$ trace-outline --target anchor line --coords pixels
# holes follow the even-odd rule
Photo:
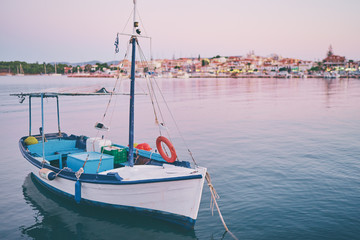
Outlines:
[[[224,227],[226,232],[230,232],[228,233],[236,240],[238,240],[234,234],[229,230],[221,213],[220,209],[216,200],[220,198],[216,191],[211,182],[211,178],[209,173],[207,172],[206,171],[205,179],[206,179],[210,190],[211,196],[211,201],[212,213],[213,211],[214,204],[216,206],[218,213]]]

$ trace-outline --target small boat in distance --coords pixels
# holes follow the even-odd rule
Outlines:
[[[163,122],[162,116],[158,115],[159,119],[158,124],[160,136],[156,138],[156,150],[152,150],[148,144],[144,143],[136,145],[134,141],[134,129],[135,67],[135,56],[140,36],[139,24],[136,20],[136,1],[134,0],[133,20],[133,32],[127,42],[132,53],[131,62],[130,93],[124,94],[104,89],[90,92],[65,92],[45,91],[28,93],[12,94],[19,97],[23,103],[25,97],[29,99],[29,134],[19,139],[19,148],[24,158],[31,164],[33,176],[46,188],[54,192],[74,200],[74,202],[115,209],[122,209],[139,212],[192,228],[196,222],[205,178],[209,181],[206,168],[197,165],[188,148],[189,156],[195,162],[192,166],[189,161],[180,161],[172,143],[168,138],[164,136],[166,126]],[[62,132],[60,128],[59,98],[67,96],[105,96],[110,97],[109,104],[113,95],[121,95],[130,96],[129,119],[129,141],[121,145],[105,137],[110,128],[102,122],[96,122],[95,127],[98,132],[96,137],[86,136]],[[44,99],[56,99],[58,132],[54,133],[45,133],[44,122]],[[32,102],[36,97],[41,100],[41,126],[39,134],[32,134],[32,118],[31,114]],[[151,79],[148,84],[153,84],[148,93],[153,101],[158,101],[152,88],[158,86]],[[155,113],[157,107],[153,104]]]
[[[57,73],[57,65],[55,62],[55,73],[50,74],[48,75],[55,76],[61,76],[61,74]]]
[[[8,76],[12,76],[10,67],[9,65],[9,69],[7,74],[5,75]]]
[[[17,68],[17,72],[16,76],[24,76],[24,72],[21,63],[19,68]]]
[[[323,77],[329,79],[336,79],[340,77],[340,74],[336,71],[325,71]]]

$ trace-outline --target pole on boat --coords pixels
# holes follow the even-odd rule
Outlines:
[[[31,136],[31,117],[32,119],[31,112],[31,96],[29,96],[29,136]]]
[[[57,114],[58,128],[59,136],[61,137],[60,121],[59,106],[59,101],[58,96],[56,96],[57,102]]]
[[[45,140],[44,131],[44,109],[43,105],[44,93],[41,93],[41,109],[42,125],[42,132],[41,130],[42,138],[42,148],[43,162],[45,158],[45,153],[44,144]]]
[[[130,100],[130,104],[129,125],[129,153],[128,157],[129,165],[132,167],[134,164],[134,158],[133,154],[134,148],[134,99],[135,93],[134,95],[135,89],[134,91],[135,85],[135,60],[136,42],[137,40],[135,34],[135,30],[137,26],[136,17],[136,1],[134,0],[134,16],[133,35],[131,39],[132,47],[132,54],[131,69],[131,73]]]
[[[133,23],[134,21],[133,30],[133,36],[135,34],[136,28],[138,26],[135,25],[136,21],[136,0],[133,0],[134,5],[133,16]]]
[[[129,126],[129,156],[128,161],[129,159],[129,165],[132,167],[134,164],[133,147],[134,149],[134,97],[135,77],[135,54],[136,38],[132,38],[132,57],[131,76],[131,80],[130,99],[130,107]]]

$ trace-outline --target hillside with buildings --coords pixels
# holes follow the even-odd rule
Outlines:
[[[196,58],[160,59],[152,60],[148,62],[136,62],[137,76],[142,78],[146,75],[151,75],[159,77],[174,78],[211,78],[215,77],[219,78],[226,77],[238,78],[245,77],[276,77],[280,78],[301,77],[360,77],[360,61],[355,61],[347,59],[343,56],[335,55],[331,46],[330,46],[325,58],[319,61],[310,61],[292,58],[285,58],[275,54],[265,57],[257,56],[253,51],[244,56],[217,56],[210,58],[201,58],[200,56]],[[130,71],[130,63],[128,59],[121,61],[113,61],[106,63],[102,63],[94,61],[82,64],[58,64],[57,73],[68,75],[70,77],[112,77],[118,74],[128,75]],[[24,74],[45,74],[55,72],[54,64],[30,64],[18,62],[0,62],[0,74],[5,75],[13,74],[14,75],[19,73],[19,68],[22,63]]]

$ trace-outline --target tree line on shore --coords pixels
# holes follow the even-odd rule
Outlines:
[[[54,64],[46,63],[37,63],[39,62],[33,63],[29,63],[21,61],[12,61],[10,62],[0,61],[0,73],[6,73],[15,74],[19,73],[32,74],[45,74],[46,70],[46,74],[53,73],[55,73],[55,66]],[[64,67],[71,67],[66,64],[57,64],[56,67],[56,72],[59,73],[63,74],[64,72]],[[20,72],[22,67],[22,72]]]
[[[55,63],[29,63],[21,61],[0,61],[0,74],[8,73],[9,74],[15,74],[19,73],[30,74],[48,74],[55,73]],[[96,63],[96,68],[89,64],[84,65],[84,70],[87,72],[93,72],[99,69],[101,71],[105,68],[110,68],[107,63]],[[70,68],[74,71],[78,71],[76,70],[81,66],[74,66],[66,64],[58,63],[60,64],[56,64],[56,73],[65,74],[64,68]]]

